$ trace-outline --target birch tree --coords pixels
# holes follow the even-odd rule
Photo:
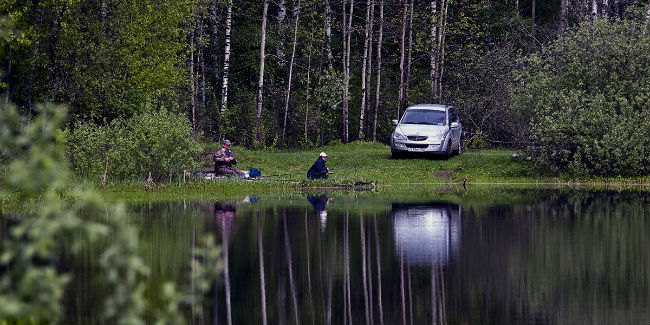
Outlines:
[[[189,72],[190,76],[190,118],[193,130],[196,130],[195,119],[196,102],[195,89],[194,66],[194,58],[195,36],[194,25],[195,23],[193,18],[190,22],[190,30],[189,34],[190,38],[189,42],[190,44]]]
[[[414,4],[414,0],[411,0],[409,7],[409,22],[408,28],[409,32],[408,41],[407,60],[404,87],[404,101],[408,104],[409,94],[409,90],[411,71],[412,56],[413,46],[413,20]]]
[[[290,97],[292,81],[294,62],[297,43],[300,11],[301,0],[298,0],[294,8],[295,21],[294,24],[294,34],[292,46],[292,51],[289,66],[289,73],[286,92],[284,112],[282,133],[281,140],[281,146],[284,147],[286,143],[286,131]]]
[[[382,46],[383,36],[384,14],[384,0],[379,0],[379,25],[377,45],[377,68],[375,100],[374,116],[373,125],[372,140],[376,142],[376,135],[378,118],[378,114],[380,103],[380,96],[381,78],[382,64],[381,60],[382,54],[381,50]]]
[[[364,136],[364,121],[366,108],[367,90],[367,77],[366,72],[368,65],[368,56],[369,48],[373,44],[369,44],[370,27],[370,22],[371,0],[367,0],[366,7],[366,14],[365,31],[364,44],[363,57],[361,79],[361,89],[362,95],[360,111],[359,126],[358,139],[362,140]]]
[[[565,31],[568,25],[567,17],[568,1],[569,0],[561,0],[560,22],[560,29],[561,31]]]
[[[344,55],[345,58],[344,63],[344,81],[343,104],[342,110],[343,122],[343,136],[342,143],[349,143],[349,135],[348,131],[349,125],[348,113],[349,105],[349,92],[350,70],[349,65],[351,48],[350,47],[352,24],[354,8],[354,0],[350,0],[350,9],[348,17],[348,25],[345,31],[347,35],[344,39],[345,40]],[[345,17],[345,10],[344,12],[344,19]]]
[[[429,53],[430,63],[429,79],[430,85],[430,96],[432,101],[437,100],[436,91],[437,84],[434,82],[437,71],[436,49],[437,49],[437,18],[437,0],[432,0],[430,4],[431,23],[430,28],[430,49]]]
[[[330,1],[327,0],[325,6],[325,18],[324,27],[326,39],[326,44],[327,54],[328,66],[329,70],[333,70],[333,59],[331,39],[331,20],[332,22]]]
[[[396,119],[399,119],[401,114],[401,110],[403,106],[404,98],[404,77],[405,71],[404,67],[405,59],[405,49],[406,27],[406,20],[407,16],[408,6],[404,0],[401,7],[402,13],[400,20],[401,31],[400,36],[400,42],[399,46],[400,50],[400,62],[399,64],[400,76],[398,94],[397,110]]]
[[[265,57],[266,35],[266,28],[268,8],[269,4],[269,0],[264,0],[263,6],[262,21],[261,33],[260,42],[260,57],[259,74],[257,86],[256,109],[257,107],[256,122],[256,141],[261,144],[262,141],[261,129],[262,119],[263,90],[264,81]]]
[[[225,111],[227,106],[228,88],[229,76],[230,54],[231,49],[230,48],[231,34],[232,14],[233,0],[228,0],[226,16],[225,44],[224,55],[223,74],[221,106],[220,111],[223,114]]]

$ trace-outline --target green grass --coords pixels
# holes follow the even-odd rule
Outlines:
[[[449,160],[433,157],[417,157],[392,160],[389,147],[380,143],[354,142],[347,144],[335,144],[315,149],[276,149],[252,150],[236,147],[232,148],[239,161],[238,167],[245,170],[255,167],[262,171],[262,180],[248,180],[232,178],[205,181],[195,179],[185,184],[164,182],[157,184],[151,191],[145,191],[141,182],[108,185],[104,192],[109,199],[130,200],[150,200],[235,198],[249,195],[262,196],[268,194],[282,195],[290,193],[337,189],[342,192],[355,190],[351,185],[359,181],[376,183],[383,193],[399,194],[421,192],[435,195],[447,192],[462,193],[469,190],[462,186],[464,181],[470,190],[477,185],[533,186],[564,185],[579,186],[583,185],[607,187],[626,186],[637,184],[647,185],[650,181],[649,177],[604,179],[600,178],[575,179],[549,176],[536,169],[534,165],[515,150],[504,149],[466,150],[461,156],[453,156]],[[326,180],[307,180],[306,172],[322,150],[328,154],[327,166],[337,170]],[[208,144],[209,150],[217,150],[217,144]],[[211,161],[205,160],[202,167],[212,166]]]
[[[377,181],[381,184],[416,184],[445,183],[463,181],[466,176],[468,181],[486,183],[502,182],[511,183],[540,181],[544,179],[534,168],[532,164],[522,159],[513,157],[514,150],[494,149],[478,151],[466,151],[460,156],[454,156],[447,160],[436,157],[414,157],[402,159],[392,159],[389,147],[380,143],[354,142],[345,145],[339,144],[327,146],[323,148],[302,150],[266,150],[258,151],[233,148],[240,161],[239,167],[243,169],[256,168],[260,169],[264,175],[290,174],[291,179],[302,180],[306,179],[306,172],[318,156],[319,152],[324,151],[328,154],[327,166],[335,170],[327,182],[334,183],[346,183],[358,181]]]

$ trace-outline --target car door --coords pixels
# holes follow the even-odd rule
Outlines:
[[[460,127],[452,128],[451,127],[451,123],[454,122],[458,122],[458,116],[456,111],[454,107],[450,107],[449,110],[449,115],[448,113],[449,119],[448,124],[450,127],[451,137],[452,135],[451,142],[452,148],[457,148],[458,144],[460,140],[460,134],[461,130]]]

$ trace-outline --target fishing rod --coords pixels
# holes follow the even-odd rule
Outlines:
[[[331,171],[338,170],[387,170],[406,169],[404,168],[390,168],[386,167],[382,168],[376,167],[346,167],[342,168],[332,168],[328,169]]]

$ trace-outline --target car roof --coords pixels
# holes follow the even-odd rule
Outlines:
[[[427,109],[443,111],[447,108],[451,107],[450,105],[438,104],[416,104],[408,107],[407,110],[410,109]]]

